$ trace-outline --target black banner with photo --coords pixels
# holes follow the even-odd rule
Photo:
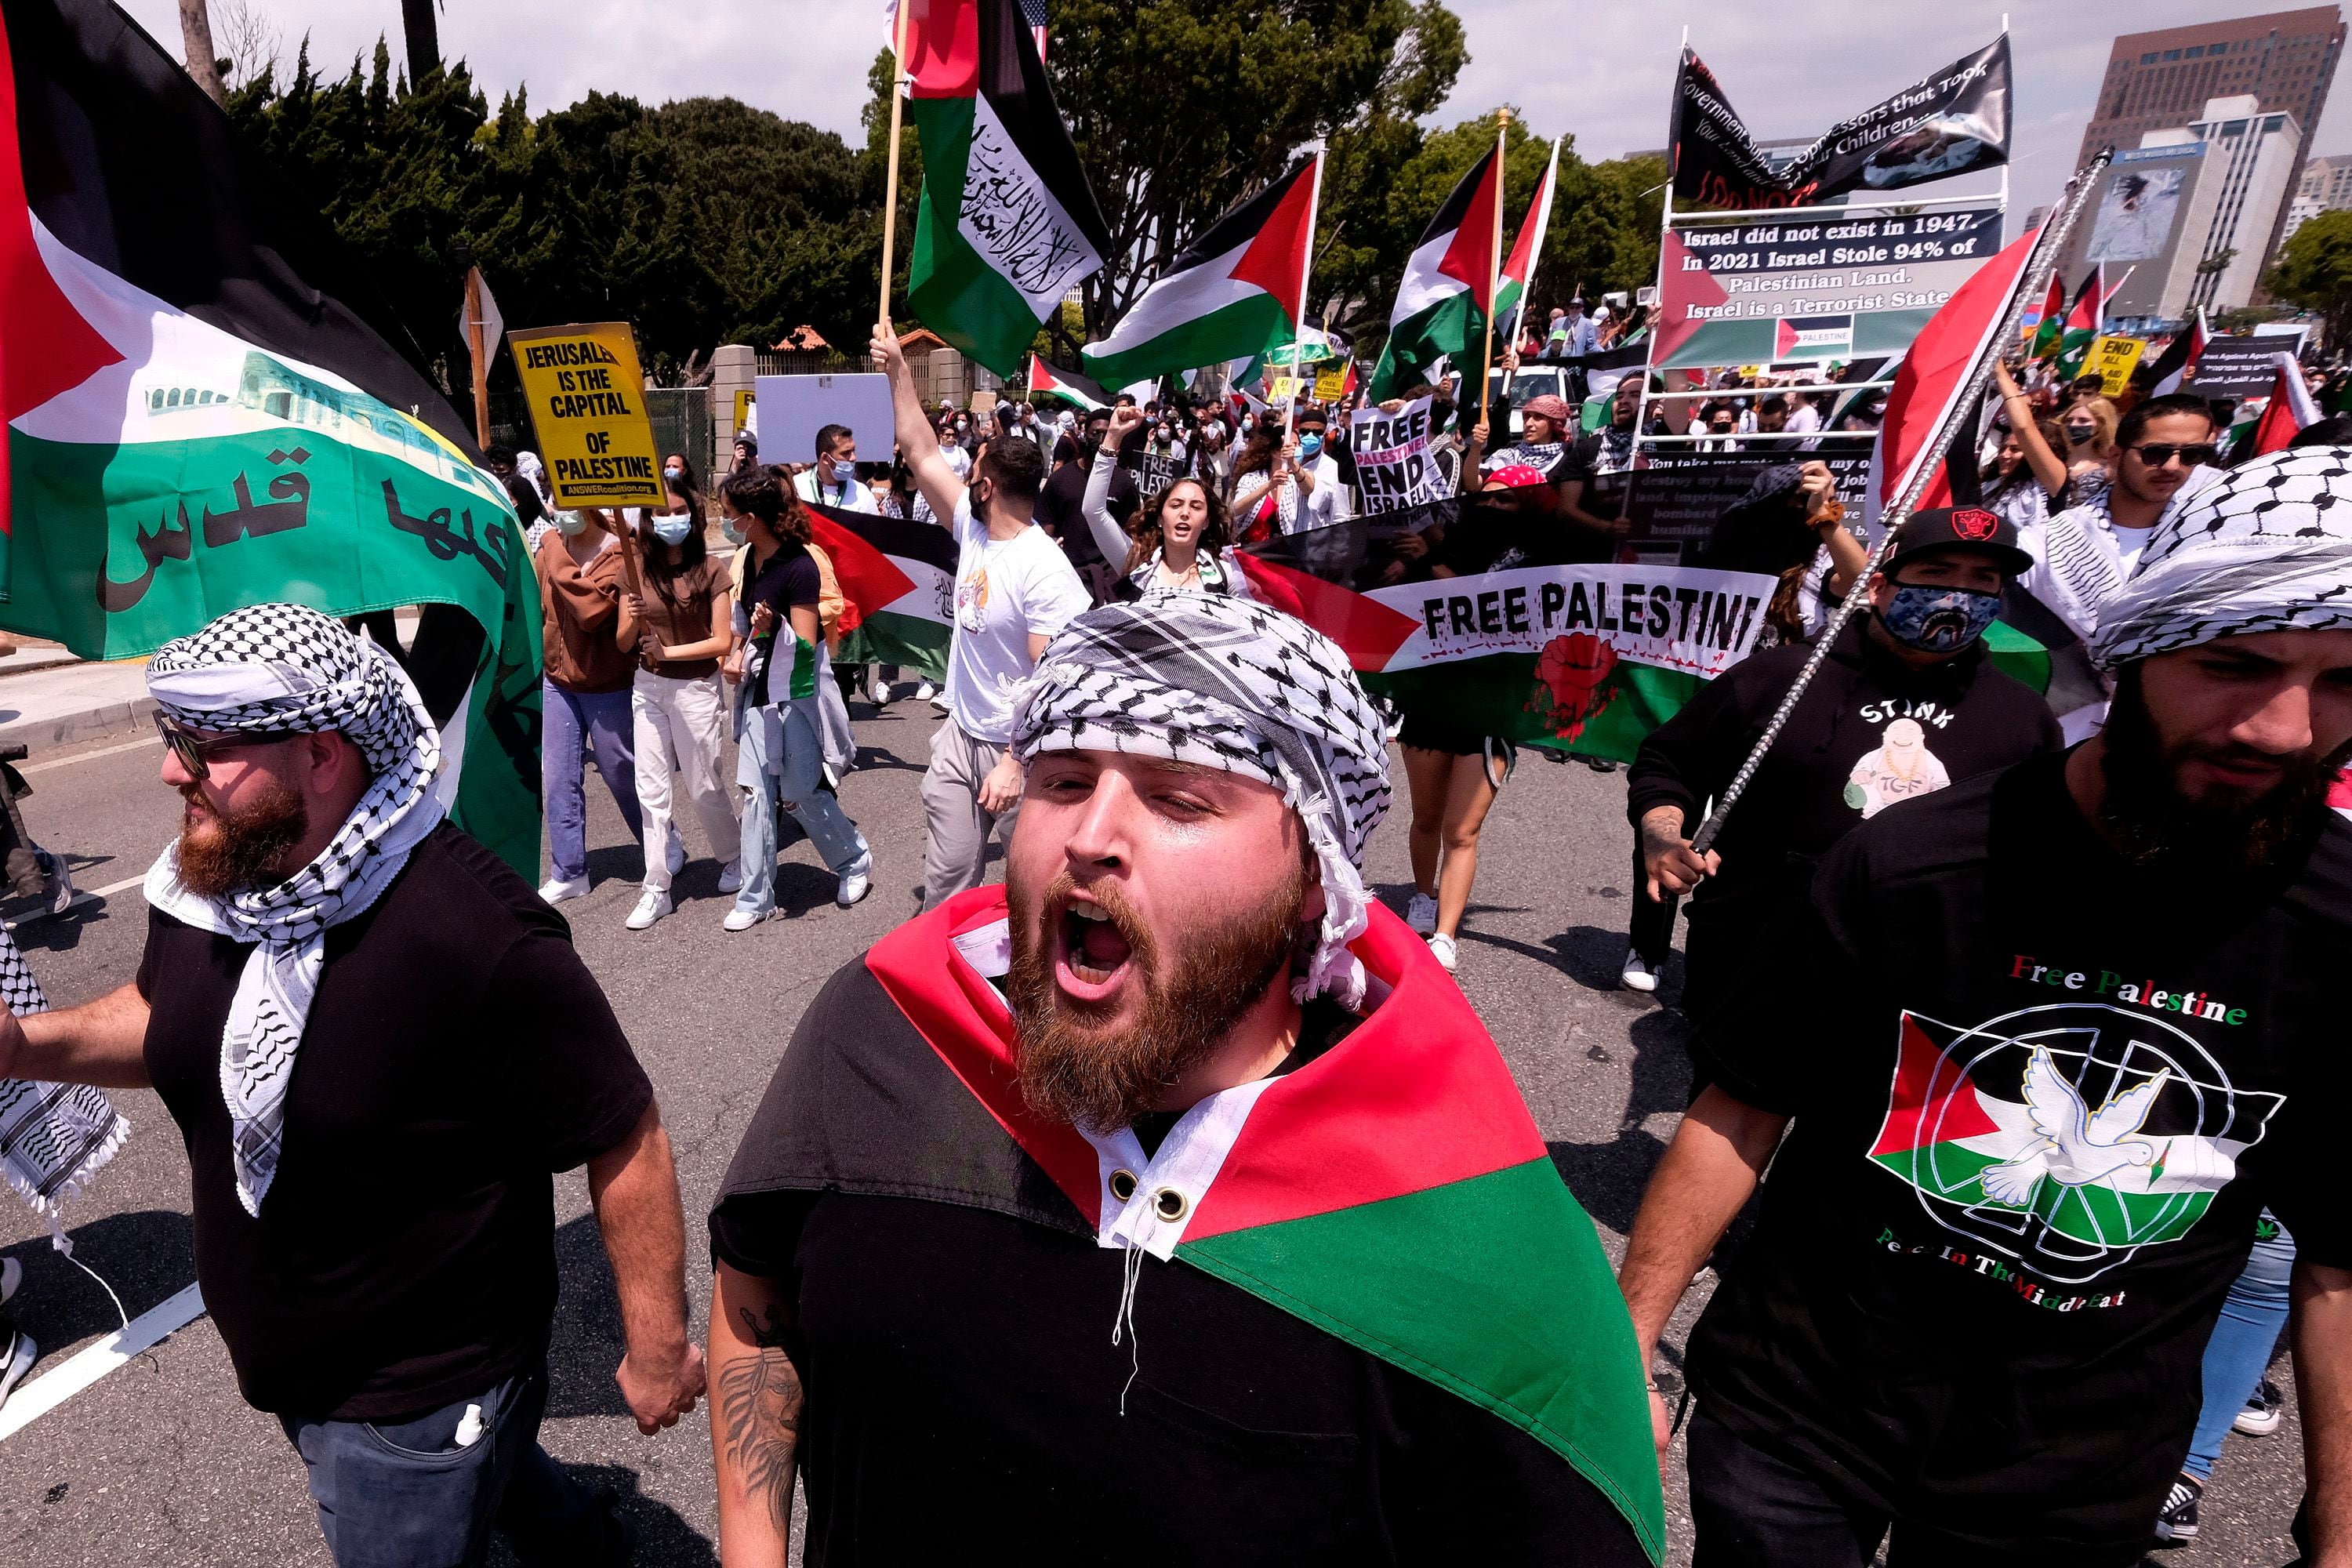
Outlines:
[[[1996,41],[1834,126],[1789,165],[1776,173],[1708,69],[1691,49],[1683,50],[1668,142],[1675,197],[1729,211],[1814,205],[1856,189],[1894,190],[2005,163],[2009,153],[2011,60],[2007,34]]]

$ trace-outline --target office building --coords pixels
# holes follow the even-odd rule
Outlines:
[[[2136,150],[2148,132],[2173,131],[2189,123],[2210,100],[2247,96],[2256,100],[2250,113],[2291,115],[2300,132],[2292,164],[2299,172],[2308,159],[2335,68],[2347,41],[2340,6],[2326,5],[2116,37],[2077,162],[2078,165],[2104,146]],[[2297,184],[2290,179],[2263,221],[2238,226],[2244,238],[2237,249],[2252,254],[2257,269],[2270,256],[2283,230]]]

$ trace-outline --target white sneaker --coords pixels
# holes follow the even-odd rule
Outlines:
[[[1644,993],[1654,993],[1658,987],[1658,977],[1636,952],[1629,951],[1624,960],[1621,973],[1621,986],[1625,989]]]
[[[12,1323],[0,1318],[0,1404],[4,1404],[8,1395],[31,1369],[38,1358],[38,1349],[32,1338]]]
[[[660,919],[673,912],[674,904],[667,891],[647,889],[643,894],[638,903],[625,922],[626,929],[635,931],[647,930]]]
[[[743,883],[740,860],[729,862],[722,869],[717,882],[717,889],[719,893],[728,894],[739,891]]]
[[[1456,972],[1457,954],[1455,939],[1444,934],[1432,932],[1427,939],[1432,952],[1443,968],[1450,973]]]
[[[926,679],[919,682],[914,694],[915,700],[920,701],[931,701],[944,710],[945,705],[938,700],[939,697],[938,689],[930,680]]]
[[[877,680],[868,682],[864,692],[866,700],[877,708],[887,706],[893,697],[888,683]]]
[[[855,870],[840,876],[835,904],[844,909],[850,908],[866,897],[870,890],[870,870]]]
[[[590,889],[590,879],[586,876],[569,881],[551,879],[540,889],[540,896],[549,904],[556,904],[586,896]]]
[[[687,858],[682,837],[673,832],[667,845],[666,862],[670,875],[674,877],[683,868]]]
[[[723,929],[730,932],[738,932],[748,930],[773,917],[778,911],[771,910],[761,912],[747,911],[738,909],[730,910],[722,922]]]
[[[1434,898],[1416,890],[1410,898],[1406,913],[1406,919],[1410,928],[1417,933],[1428,936],[1435,931],[1438,910]]]

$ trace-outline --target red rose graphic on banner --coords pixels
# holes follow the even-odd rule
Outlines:
[[[1605,641],[1590,632],[1578,632],[1551,639],[1541,651],[1537,668],[1538,689],[1528,710],[1541,712],[1548,704],[1549,728],[1561,739],[1574,740],[1616,693],[1608,682],[1618,662],[1615,649]]]

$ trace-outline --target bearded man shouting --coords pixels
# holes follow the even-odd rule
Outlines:
[[[808,1493],[807,1563],[954,1561],[982,1542],[1045,1563],[1649,1563],[1662,1553],[1662,1507],[1631,1337],[1590,1224],[1564,1188],[1492,1042],[1422,941],[1367,895],[1360,856],[1390,798],[1382,728],[1338,647],[1291,617],[1234,598],[1167,594],[1082,615],[1050,644],[1017,711],[1013,747],[1027,775],[1004,887],[969,890],[897,931],[835,976],[802,1020],[710,1218],[718,1276],[710,1343],[722,1556],[730,1568],[783,1563],[796,1468]]]

